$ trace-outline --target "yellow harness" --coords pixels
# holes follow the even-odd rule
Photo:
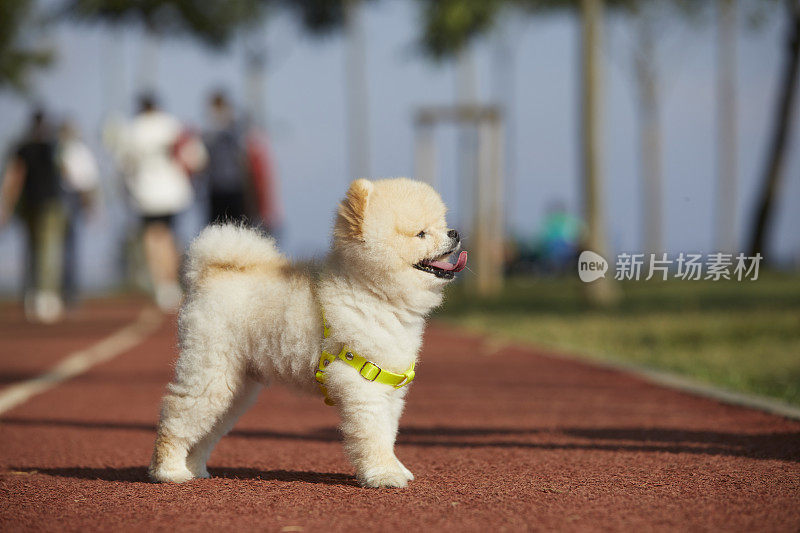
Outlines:
[[[339,359],[357,370],[362,377],[368,381],[382,383],[398,389],[410,383],[415,378],[414,363],[412,363],[408,370],[402,374],[395,373],[382,369],[377,365],[361,356],[351,349],[344,345],[337,356],[323,350],[321,354],[315,377],[324,396],[326,405],[335,405],[329,397],[325,386],[326,376],[325,371],[332,362]],[[330,328],[325,318],[324,309],[322,313],[323,333],[323,339],[330,337]]]

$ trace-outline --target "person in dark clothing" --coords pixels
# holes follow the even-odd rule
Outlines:
[[[65,227],[65,216],[61,194],[61,183],[56,160],[56,140],[41,109],[33,113],[29,130],[10,158],[6,167],[0,195],[0,226],[4,226],[15,210],[24,223],[27,243],[28,256],[26,277],[31,280],[25,291],[25,309],[29,318],[48,323],[57,321],[63,315],[63,303],[60,295],[62,278],[62,258]]]
[[[211,96],[210,102],[211,128],[204,134],[204,143],[208,152],[207,181],[209,188],[209,207],[208,222],[239,221],[246,220],[252,211],[248,204],[247,192],[249,181],[245,139],[245,133],[236,120],[232,107],[223,93],[217,92]]]

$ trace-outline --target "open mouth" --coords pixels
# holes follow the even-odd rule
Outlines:
[[[446,260],[452,253],[451,251],[435,259],[423,260],[413,266],[419,270],[433,274],[439,278],[448,279],[453,279],[455,274],[465,268],[467,261],[467,251],[462,251],[459,255],[455,265]]]

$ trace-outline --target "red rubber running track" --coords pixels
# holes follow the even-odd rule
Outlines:
[[[800,423],[753,410],[730,406],[647,383],[635,377],[514,346],[500,347],[437,325],[431,326],[401,427],[397,454],[418,478],[402,491],[358,488],[339,443],[336,412],[316,397],[298,397],[282,389],[269,389],[213,454],[208,467],[215,478],[178,485],[149,483],[146,478],[159,402],[175,356],[175,318],[167,317],[157,330],[131,349],[0,414],[0,530],[210,530],[310,531],[665,530],[732,530],[797,531],[800,527]],[[92,302],[79,316],[54,327],[26,325],[13,307],[0,308],[0,395],[14,384],[46,371],[71,352],[90,346],[137,317],[141,301]]]

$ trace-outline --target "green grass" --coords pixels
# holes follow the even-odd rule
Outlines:
[[[452,287],[438,318],[498,337],[592,358],[629,363],[681,374],[728,389],[768,396],[800,406],[800,275],[763,274],[757,281],[704,281],[628,282],[621,285],[623,298],[619,305],[609,310],[592,309],[582,299],[581,282],[576,279],[550,280],[521,278],[509,279],[501,295],[490,298],[470,296],[461,285]]]

